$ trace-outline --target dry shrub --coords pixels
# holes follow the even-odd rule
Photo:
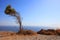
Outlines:
[[[36,35],[37,33],[31,30],[23,30],[19,33],[16,34],[27,35]]]
[[[31,34],[32,35],[36,35],[37,33],[31,30],[27,30],[26,32],[29,36]]]
[[[60,29],[57,29],[56,31],[57,35],[60,35]]]
[[[36,33],[40,34],[44,34],[46,30],[41,29],[41,30]]]
[[[45,30],[42,29],[36,33],[40,34],[49,35],[56,35],[57,34],[55,30],[51,29]]]

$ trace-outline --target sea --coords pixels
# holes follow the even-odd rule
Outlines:
[[[42,29],[46,29],[44,30],[49,29],[55,29],[51,27],[50,27],[38,26],[22,26],[24,30],[32,30],[36,32],[41,30]],[[0,31],[8,31],[17,32],[21,29],[17,26],[0,26]]]

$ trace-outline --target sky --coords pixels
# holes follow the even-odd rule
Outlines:
[[[27,26],[44,26],[53,27],[60,28],[60,0],[0,0],[0,26],[17,26],[18,25],[17,20],[13,17],[5,14],[4,11],[6,7],[6,6],[10,4],[12,7],[13,8],[18,12],[20,13],[22,22],[22,25]]]

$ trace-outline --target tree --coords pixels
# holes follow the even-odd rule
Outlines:
[[[5,14],[16,17],[16,19],[17,19],[20,26],[20,31],[18,32],[21,32],[22,31],[22,27],[21,18],[18,12],[15,11],[15,9],[11,8],[11,5],[8,5],[5,10]]]

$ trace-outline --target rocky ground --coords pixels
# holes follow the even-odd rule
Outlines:
[[[36,35],[6,35],[4,36],[0,35],[0,40],[60,40],[60,36],[52,35],[42,35],[38,34]]]

